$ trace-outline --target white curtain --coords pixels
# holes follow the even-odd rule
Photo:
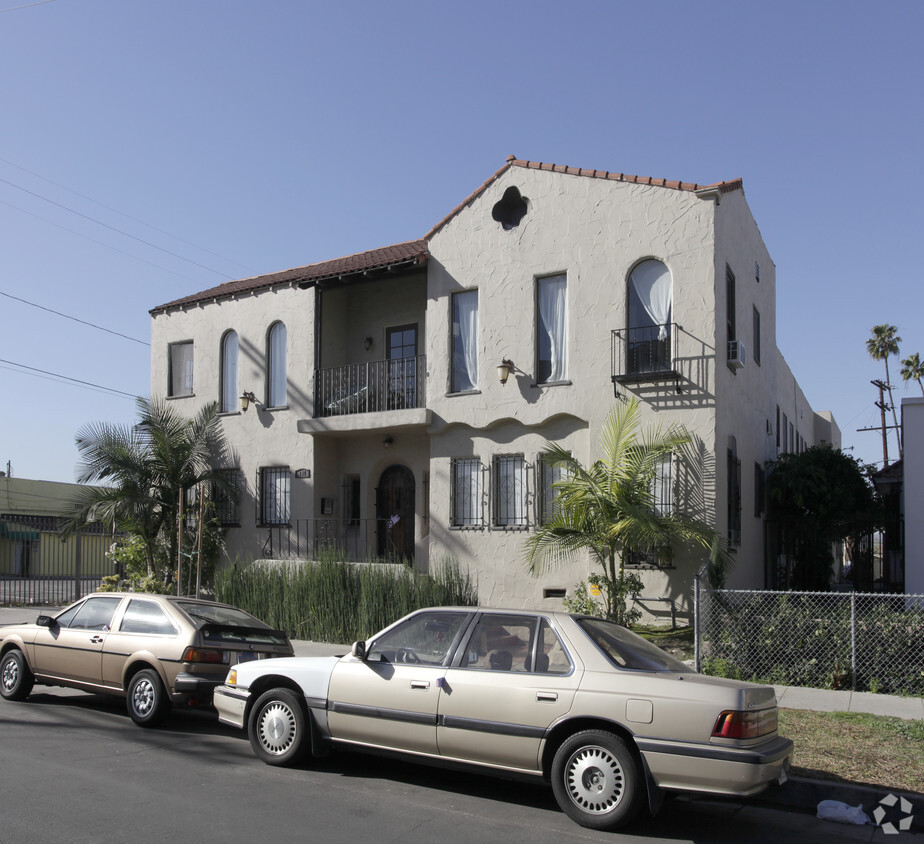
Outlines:
[[[638,265],[632,273],[631,280],[642,305],[653,324],[660,327],[658,340],[664,340],[667,336],[667,325],[670,319],[671,299],[671,278],[670,273],[666,266],[659,261],[649,260]]]
[[[170,396],[193,395],[193,346],[191,342],[173,344],[170,348],[171,360],[171,375]]]
[[[238,406],[238,336],[236,332],[231,331],[226,334],[223,342],[221,383],[222,387],[221,412],[234,412]]]
[[[542,330],[549,340],[548,357],[551,369],[547,380],[551,382],[565,380],[567,370],[566,303],[566,275],[540,279],[539,288],[539,312]]]
[[[453,379],[452,390],[456,392],[476,389],[478,380],[477,336],[478,324],[477,314],[478,308],[478,290],[454,294],[453,335],[454,345],[453,354]]]
[[[276,323],[271,330],[269,346],[269,388],[268,403],[270,407],[283,407],[286,403],[286,383],[287,379],[286,366],[286,346],[287,334],[285,325],[281,323]]]

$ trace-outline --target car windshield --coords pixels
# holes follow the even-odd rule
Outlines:
[[[591,618],[577,618],[577,624],[603,652],[613,664],[620,668],[651,671],[691,673],[693,669],[665,652],[640,636],[621,626],[606,620]]]
[[[228,606],[179,601],[175,604],[192,618],[200,622],[242,627],[268,627],[258,619],[239,609]]]
[[[289,642],[284,632],[274,630],[255,617],[237,608],[222,605],[198,603],[191,601],[179,601],[175,604],[186,613],[202,631],[204,637],[213,643],[238,643],[242,642],[284,645]]]

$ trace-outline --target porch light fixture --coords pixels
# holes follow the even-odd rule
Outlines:
[[[373,339],[371,336],[367,336],[364,340],[363,344],[366,351],[370,350],[373,344]]]
[[[393,444],[394,441],[392,436],[389,435],[384,438],[382,442],[384,448],[390,448]]]
[[[256,398],[254,393],[250,391],[244,391],[240,399],[242,412],[246,412],[249,407],[251,402],[256,402]]]
[[[504,358],[497,367],[497,372],[499,380],[502,385],[505,385],[511,372],[514,370],[514,364],[508,359]]]

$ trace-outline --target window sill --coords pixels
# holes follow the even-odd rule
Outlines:
[[[491,530],[503,532],[520,532],[529,530],[529,525],[501,525],[495,524],[491,526]]]
[[[449,528],[452,531],[477,531],[484,530],[485,526],[486,525],[480,524],[476,525],[450,525]]]
[[[446,398],[455,397],[473,395],[480,395],[481,391],[477,389],[462,391],[452,392],[448,392],[444,394]]]
[[[167,401],[171,401],[175,400],[192,398],[196,397],[194,392],[192,393],[176,395],[168,395],[166,398]]]
[[[281,406],[271,406],[273,407],[268,406],[260,408],[264,411],[271,412],[290,410],[288,405],[283,405]]]
[[[532,383],[530,386],[533,388],[540,388],[563,386],[572,386],[574,383],[570,380],[563,380],[561,381],[555,381],[539,383]]]

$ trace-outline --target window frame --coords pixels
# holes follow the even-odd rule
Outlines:
[[[167,398],[184,398],[194,396],[195,354],[194,340],[185,340],[168,343]],[[189,350],[188,359],[177,359],[174,353],[183,348]],[[185,371],[181,374],[177,373],[176,369],[178,365],[183,366]]]
[[[491,468],[492,511],[491,528],[498,530],[526,530],[529,526],[528,499],[528,481],[527,462],[523,453],[493,454]],[[512,486],[512,492],[508,495],[505,490]],[[504,470],[509,467],[509,476]]]
[[[220,363],[219,390],[220,412],[225,413],[240,412],[238,381],[239,335],[234,329],[228,329],[222,337],[220,351]],[[232,341],[234,344],[232,361],[229,347]]]
[[[478,287],[467,290],[451,293],[450,312],[451,335],[450,340],[450,377],[449,392],[455,394],[473,393],[478,392],[479,366],[479,327],[478,312],[480,300]],[[459,357],[465,362],[470,357],[466,339],[462,332],[457,305],[466,296],[474,296],[473,325],[471,341],[474,345],[474,380],[472,380],[466,364],[464,376],[467,381],[471,382],[471,386],[460,386],[459,377],[462,369],[456,364]]]
[[[568,323],[569,317],[567,273],[563,272],[535,277],[535,376],[537,385],[568,384]],[[543,288],[554,283],[560,283],[562,287],[562,303],[563,313],[560,320],[561,337],[553,336],[554,325],[548,325],[544,319]],[[560,353],[559,373],[553,366],[553,354],[556,350]],[[543,357],[546,343],[548,347],[548,359]]]
[[[289,466],[264,466],[259,468],[258,525],[264,527],[291,526],[291,482],[292,474]],[[270,500],[268,493],[270,482],[278,483],[284,480],[284,487],[281,507],[278,499]],[[275,489],[274,495],[279,496],[279,490]]]
[[[287,356],[288,336],[287,327],[283,321],[277,320],[272,323],[267,331],[266,340],[267,345],[266,358],[267,362],[266,375],[266,403],[267,409],[279,409],[287,407]],[[277,339],[282,333],[282,340]]]
[[[480,529],[484,528],[483,497],[483,479],[484,467],[479,457],[459,457],[450,459],[450,530]],[[460,480],[468,480],[468,489],[464,491],[460,489]],[[463,502],[460,516],[460,496],[468,499],[468,509]],[[471,473],[464,479],[460,474],[460,469]]]

